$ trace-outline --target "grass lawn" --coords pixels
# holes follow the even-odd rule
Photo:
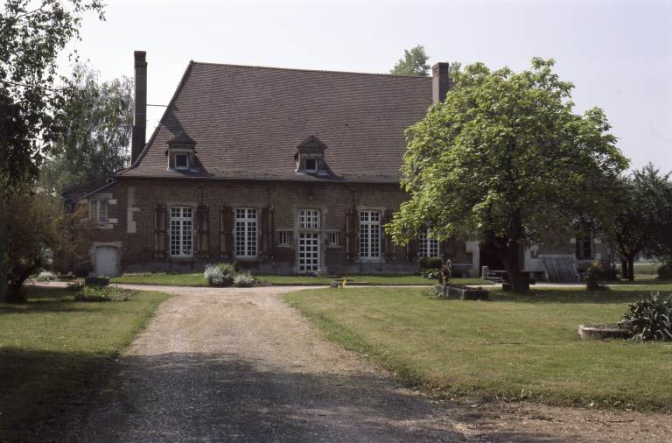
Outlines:
[[[110,280],[114,283],[143,284],[149,284],[179,286],[207,286],[202,273],[160,274],[120,276]],[[359,275],[351,277],[346,277],[349,282],[362,284],[366,283],[374,285],[434,285],[436,281],[426,279],[419,275]],[[334,280],[335,276],[326,276],[320,277],[293,275],[255,275],[256,278],[281,286],[302,285],[328,285]],[[461,285],[491,285],[492,282],[478,278],[454,278],[453,283]]]
[[[672,410],[672,344],[639,344],[627,341],[581,341],[576,327],[583,322],[618,322],[625,311],[628,303],[637,299],[638,295],[654,289],[666,293],[672,292],[672,283],[658,285],[614,286],[611,291],[591,293],[579,290],[536,290],[536,296],[514,296],[493,290],[490,302],[446,300],[429,297],[429,290],[420,288],[352,288],[344,290],[326,289],[300,291],[286,295],[286,300],[325,331],[327,337],[365,355],[399,375],[404,381],[447,396],[459,395],[479,398],[530,399],[550,404],[631,407],[644,410]]]
[[[153,292],[139,292],[126,302],[85,303],[73,301],[73,293],[63,289],[31,287],[29,291],[29,302],[24,304],[0,304],[0,441],[26,440],[25,432],[33,425],[39,423],[52,423],[57,426],[68,406],[68,400],[77,399],[92,383],[109,360],[132,341],[158,306],[169,295]]]
[[[634,265],[635,274],[650,275],[657,275],[657,270],[663,263],[640,261],[642,262],[635,262]]]

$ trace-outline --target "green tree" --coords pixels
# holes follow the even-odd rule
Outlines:
[[[672,183],[670,179],[670,174],[662,174],[651,163],[639,170],[635,170],[632,175],[621,179],[618,202],[616,206],[615,217],[611,233],[621,259],[621,266],[622,276],[630,281],[634,281],[634,260],[638,255],[643,253],[660,258],[664,258],[672,254],[670,238],[672,229]]]
[[[45,160],[40,171],[40,188],[51,194],[58,194],[69,185],[85,182],[114,172],[124,167],[127,163],[133,120],[133,82],[128,78],[124,77],[107,82],[100,81],[98,73],[80,63],[75,68],[73,77],[69,82],[71,88],[70,97],[60,114],[61,130],[54,143],[57,154]]]
[[[11,266],[9,252],[11,227],[8,212],[8,199],[20,191],[26,190],[25,183],[35,183],[43,157],[52,152],[52,143],[59,131],[56,115],[67,100],[67,88],[59,89],[57,74],[57,57],[71,40],[79,38],[79,30],[83,15],[90,11],[98,14],[102,20],[103,3],[99,0],[5,0],[4,9],[0,16],[0,301],[5,297],[8,271]]]
[[[553,71],[554,61],[534,58],[531,70],[515,73],[507,68],[491,71],[481,63],[466,66],[443,102],[431,108],[425,118],[407,130],[408,147],[402,168],[402,187],[410,196],[386,228],[396,242],[403,244],[415,236],[424,225],[429,225],[438,240],[453,237],[479,240],[496,251],[509,275],[514,291],[521,292],[528,290],[528,282],[521,273],[519,251],[526,244],[550,241],[568,233],[584,220],[600,220],[605,214],[613,194],[615,180],[629,163],[615,145],[615,137],[607,132],[610,127],[603,112],[597,108],[590,109],[582,115],[573,114],[571,96],[572,84],[560,80]]]
[[[429,72],[430,66],[427,64],[429,57],[426,53],[424,48],[422,45],[418,45],[411,49],[404,51],[404,57],[399,60],[390,73],[394,75],[410,76],[425,77],[429,76]]]
[[[8,223],[11,233],[9,237],[7,286],[8,288],[6,300],[10,302],[21,302],[26,300],[22,285],[33,273],[48,265],[48,257],[61,253],[79,253],[82,244],[86,244],[93,225],[87,220],[86,207],[82,205],[72,213],[67,212],[59,198],[42,194],[32,194],[20,192],[10,195],[6,200]],[[76,238],[70,236],[70,229],[76,229],[78,234]]]

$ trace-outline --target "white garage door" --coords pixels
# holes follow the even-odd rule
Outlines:
[[[118,259],[118,250],[116,247],[108,246],[101,246],[96,248],[95,274],[99,275],[103,275],[111,277],[118,276],[118,271],[117,267]]]

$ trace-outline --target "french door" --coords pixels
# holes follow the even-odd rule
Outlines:
[[[299,273],[307,273],[316,272],[320,267],[320,232],[321,222],[320,211],[315,209],[304,209],[299,211],[299,241],[297,253],[298,255],[298,269]]]
[[[319,242],[320,235],[316,232],[299,232],[298,263],[298,269],[300,273],[306,273],[315,272],[319,269],[320,257],[319,259],[320,249],[320,240]]]

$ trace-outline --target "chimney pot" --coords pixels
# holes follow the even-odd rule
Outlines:
[[[433,82],[433,103],[436,104],[444,101],[450,86],[449,63],[445,62],[439,62],[432,66]]]
[[[134,105],[134,119],[132,136],[131,159],[132,164],[136,161],[143,149],[146,143],[147,93],[147,72],[146,51],[134,51],[135,84]]]

